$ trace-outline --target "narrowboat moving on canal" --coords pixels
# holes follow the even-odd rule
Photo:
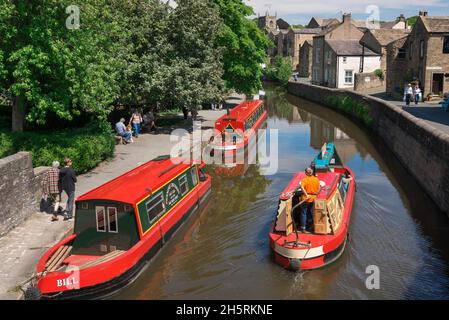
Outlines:
[[[37,274],[26,291],[25,298],[61,299],[66,298],[103,298],[116,292],[134,281],[150,260],[173,235],[192,213],[202,205],[211,191],[211,177],[203,172],[204,162],[198,164],[192,161],[162,156],[146,163],[77,198],[74,233],[48,250],[39,261],[37,267]]]
[[[257,130],[262,128],[266,122],[267,116],[267,112],[265,108],[263,100],[255,100],[249,101],[247,100],[230,110],[228,109],[227,113],[215,121],[215,130],[218,134],[211,138],[208,146],[211,156],[217,151],[221,151],[224,158],[225,157],[235,157],[239,154],[243,156],[245,148],[249,145],[255,143],[257,136]]]
[[[301,182],[306,176],[304,172],[297,173],[279,197],[279,204],[276,217],[271,226],[269,235],[271,248],[274,254],[274,261],[287,269],[294,270],[306,270],[320,268],[333,262],[339,258],[343,252],[346,244],[356,186],[353,172],[341,162],[333,143],[329,143],[324,145],[319,155],[314,159],[315,173],[320,181],[321,189],[314,201],[313,218],[313,230],[309,233],[300,233],[299,228],[299,219],[301,208]]]

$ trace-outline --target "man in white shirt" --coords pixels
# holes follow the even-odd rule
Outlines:
[[[405,89],[404,92],[404,100],[406,103],[406,107],[409,107],[413,96],[413,89],[410,83],[409,83]]]

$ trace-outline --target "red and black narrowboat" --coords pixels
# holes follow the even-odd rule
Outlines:
[[[267,115],[263,100],[255,100],[249,101],[247,100],[230,110],[215,122],[215,134],[211,139],[209,144],[210,154],[213,155],[219,151],[224,158],[236,157],[240,154],[243,160],[245,149],[250,145],[255,143],[257,136],[257,130],[262,128],[266,123]]]
[[[203,172],[204,162],[199,164],[181,159],[162,156],[140,166],[77,198],[74,233],[61,241],[47,251],[39,261],[37,267],[37,273],[28,291],[33,293],[33,297],[46,298],[98,298],[105,297],[116,292],[134,281],[150,260],[172,236],[181,225],[205,200],[211,191],[211,177]]]
[[[338,259],[343,252],[346,244],[356,186],[353,172],[341,162],[332,142],[324,145],[320,154],[314,159],[315,173],[320,181],[321,189],[314,201],[313,212],[313,230],[309,233],[299,233],[299,215],[301,208],[300,197],[302,193],[300,186],[302,179],[306,177],[304,172],[298,172],[280,195],[277,215],[271,226],[269,234],[270,245],[273,252],[275,262],[287,269],[294,270],[303,270],[316,269],[327,265]]]

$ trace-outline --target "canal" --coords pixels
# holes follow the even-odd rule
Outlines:
[[[258,165],[251,165],[232,177],[219,175],[209,168],[214,179],[212,195],[208,205],[189,220],[153,260],[135,283],[115,297],[122,299],[449,299],[449,219],[438,209],[381,142],[342,115],[322,106],[291,96],[278,88],[267,88],[268,129],[279,129],[279,169],[275,175],[263,176]],[[334,141],[341,158],[356,174],[357,190],[350,229],[350,241],[345,252],[337,262],[323,269],[301,273],[290,272],[273,263],[269,250],[268,231],[276,211],[279,194],[297,171],[304,170],[324,143]],[[380,271],[380,289],[366,289],[366,267],[376,265]]]

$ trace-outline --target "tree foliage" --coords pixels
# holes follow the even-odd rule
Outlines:
[[[224,79],[227,88],[231,88],[241,93],[252,94],[261,88],[262,69],[261,64],[266,63],[266,51],[270,45],[268,37],[259,29],[253,20],[248,19],[249,16],[254,14],[252,8],[248,6],[241,0],[214,0],[218,7],[223,21],[220,34],[216,42],[216,46],[224,48],[223,56],[224,72]]]
[[[273,81],[280,82],[283,86],[287,84],[292,74],[292,70],[293,68],[291,60],[289,58],[285,58],[281,56],[277,56],[275,60],[274,64],[268,66],[265,72],[268,80]]]
[[[166,108],[183,105],[192,106],[219,100],[226,88],[245,93],[252,93],[261,87],[261,63],[265,62],[268,39],[248,17],[253,11],[240,0],[175,0],[175,7],[162,0],[84,0],[78,3],[80,28],[67,28],[66,21],[71,13],[66,9],[69,4],[66,0],[1,0],[0,6],[0,94],[9,96],[14,103],[13,110],[24,109],[27,122],[45,125],[50,117],[74,122],[81,115],[104,119],[110,112],[113,104],[160,106]]]

